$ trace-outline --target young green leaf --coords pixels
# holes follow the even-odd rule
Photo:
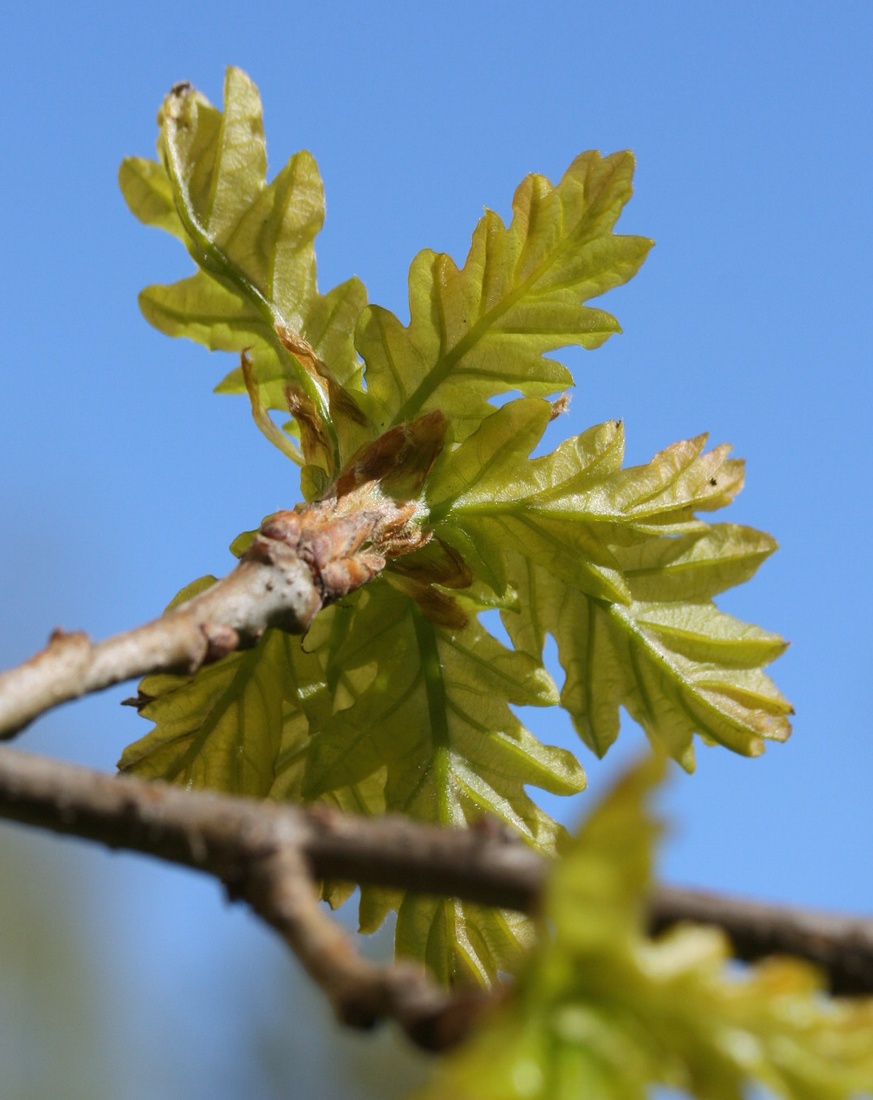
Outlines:
[[[564,834],[560,827],[531,800],[524,787],[533,784],[557,794],[573,794],[584,788],[584,772],[570,753],[541,744],[512,713],[508,704],[542,706],[557,703],[556,686],[534,658],[507,649],[485,632],[472,614],[466,627],[442,627],[427,619],[414,601],[383,579],[319,616],[305,640],[269,630],[254,649],[233,654],[189,677],[149,676],[140,684],[139,713],[157,723],[153,730],[123,753],[121,769],[138,775],[241,794],[331,805],[367,815],[398,811],[427,822],[462,826],[490,813],[538,849],[552,854]],[[361,894],[361,927],[372,932],[392,908],[398,909],[397,951],[423,960],[441,980],[486,982],[515,961],[530,935],[529,924],[524,918],[449,899],[430,899],[365,886]],[[207,577],[181,592],[174,603],[195,594],[213,580]],[[334,905],[345,897],[344,889],[329,885],[325,894]]]
[[[456,424],[456,439],[468,433],[489,412],[488,397],[516,388],[529,395],[552,393],[573,384],[568,371],[543,353],[572,344],[594,349],[620,328],[612,315],[583,304],[634,276],[652,243],[641,237],[614,235],[612,229],[631,193],[632,154],[619,153],[606,157],[591,151],[578,156],[555,187],[542,176],[529,175],[515,192],[512,221],[507,228],[496,213],[488,211],[476,228],[465,266],[459,270],[450,257],[425,250],[412,263],[409,276],[410,325],[404,328],[392,313],[375,305],[362,312],[355,343],[366,364],[366,382],[375,420],[383,426],[409,419],[430,408],[440,408]]]
[[[524,785],[535,785],[559,794],[571,794],[584,787],[584,774],[570,753],[539,744],[506,705],[548,705],[558,701],[553,683],[537,661],[503,647],[472,618],[466,627],[456,631],[432,623],[408,597],[379,580],[362,592],[348,616],[341,643],[331,655],[333,667],[367,684],[312,737],[305,769],[304,798],[315,799],[358,783],[384,768],[384,807],[427,822],[459,826],[491,813],[540,850],[553,852],[562,830],[527,795]],[[523,925],[513,917],[450,900],[426,900],[407,896],[400,905],[396,936],[399,951],[423,958],[439,978],[488,980],[516,954]],[[372,896],[364,898],[363,907],[375,905]]]
[[[791,708],[760,669],[785,650],[781,639],[719,613],[710,597],[750,578],[777,544],[766,534],[732,524],[707,525],[694,514],[729,503],[742,484],[743,464],[727,459],[726,447],[704,452],[704,437],[672,445],[644,466],[622,469],[623,434],[619,423],[609,421],[563,443],[550,455],[528,459],[551,415],[549,403],[531,397],[505,404],[436,465],[428,486],[429,506],[439,534],[462,554],[482,582],[517,593],[516,607],[504,611],[503,620],[517,649],[541,657],[547,633],[555,636],[566,678],[560,699],[586,743],[602,756],[617,736],[622,705],[646,730],[654,742],[692,768],[694,732],[746,754],[758,754],[765,738],[781,740],[788,736]]]
[[[658,829],[645,807],[662,767],[657,757],[632,772],[594,813],[553,872],[544,907],[540,940],[511,997],[458,1052],[443,1060],[417,1099],[546,1100],[585,1096],[605,1100],[645,1100],[654,1084],[682,1091],[703,1100],[743,1100],[750,1085],[761,1085],[787,1100],[845,1100],[873,1090],[872,1001],[828,999],[823,993],[821,978],[806,962],[775,958],[738,974],[728,969],[730,950],[725,936],[717,929],[682,926],[653,941],[644,932],[645,893],[651,879],[652,845]]]
[[[541,645],[528,625],[534,621],[540,634],[552,633],[558,642],[559,657],[566,674],[560,697],[582,739],[601,757],[618,735],[620,706],[644,728],[652,741],[691,771],[694,765],[693,736],[695,732],[745,755],[760,755],[766,739],[783,741],[789,734],[791,707],[760,668],[784,651],[785,644],[779,637],[743,623],[719,611],[709,600],[695,604],[632,602],[629,606],[602,603],[579,590],[559,584],[542,570],[517,559],[512,575],[525,616],[504,613],[505,624],[517,647]]]
[[[761,670],[785,648],[782,639],[718,611],[712,597],[748,579],[776,545],[767,535],[733,524],[706,524],[698,514],[726,506],[743,485],[743,465],[701,436],[668,446],[645,465],[622,469],[623,428],[616,420],[592,428],[532,460],[545,427],[565,405],[543,399],[573,380],[546,352],[565,346],[595,347],[619,329],[614,317],[585,303],[634,275],[652,242],[612,232],[631,190],[632,156],[581,154],[556,186],[531,175],[517,189],[510,226],[488,211],[476,229],[463,269],[446,256],[422,251],[410,267],[410,325],[380,307],[365,308],[365,290],[354,278],[323,295],[317,289],[313,241],[325,216],[321,183],[311,156],[298,153],[269,185],[259,95],[244,73],[229,69],[222,113],[186,85],[171,91],[160,115],[160,164],[135,158],[122,164],[120,184],[135,215],[181,238],[201,270],[171,287],[149,287],[140,298],[145,315],[161,330],[240,354],[240,365],[218,389],[248,393],[256,423],[291,459],[302,462],[301,491],[330,517],[333,504],[361,514],[398,504],[408,526],[370,559],[388,562],[382,578],[320,614],[303,642],[268,632],[254,650],[226,658],[193,678],[151,677],[143,683],[142,710],[157,727],[124,755],[123,766],[140,773],[276,798],[327,802],[363,813],[403,811],[423,820],[457,825],[489,811],[542,850],[553,851],[562,831],[527,797],[526,784],[570,794],[585,782],[573,757],[540,744],[513,715],[511,705],[553,705],[558,693],[541,665],[546,634],[554,635],[566,676],[560,697],[584,740],[601,755],[616,737],[621,706],[643,725],[653,741],[691,768],[694,733],[750,755],[788,734],[790,707]],[[441,978],[488,978],[514,958],[527,927],[520,918],[368,888],[362,892],[361,927],[373,928],[395,907],[400,950],[424,958]],[[504,648],[475,618],[486,607],[499,607],[516,651]],[[295,424],[282,430],[270,419],[269,409],[287,409]],[[488,399],[512,389],[524,395],[495,410]],[[334,904],[346,888],[328,883],[324,891]]]
[[[292,737],[308,737],[308,717],[316,715],[322,677],[320,664],[303,650],[299,638],[276,630],[267,631],[254,649],[236,652],[200,670],[194,677],[162,674],[147,677],[141,682],[137,704],[140,715],[156,723],[152,732],[126,748],[119,763],[120,769],[140,776],[257,797],[268,797],[275,783],[277,759]],[[169,606],[173,607],[215,583],[214,577],[204,577],[183,589]]]
[[[229,68],[225,83],[225,108],[223,113],[187,85],[176,86],[166,99],[160,115],[160,164],[135,158],[123,162],[118,181],[132,212],[147,224],[156,225],[182,238],[201,271],[171,286],[148,287],[139,299],[147,320],[169,335],[184,335],[211,348],[239,352],[248,348],[261,405],[287,411],[296,394],[306,403],[329,445],[330,475],[337,473],[343,457],[360,444],[365,418],[351,394],[359,387],[360,368],[352,341],[353,330],[367,295],[360,281],[353,278],[322,296],[317,289],[313,241],[325,218],[323,189],[315,162],[308,153],[298,153],[268,185],[260,99],[254,84],[239,69]],[[246,392],[239,368],[221,383],[223,392]]]
[[[131,210],[144,224],[157,227],[185,241],[185,231],[176,209],[172,185],[162,165],[154,161],[138,157],[129,157],[124,160],[119,169],[119,186]]]
[[[194,679],[167,675],[147,677],[140,685],[140,714],[156,723],[156,730],[126,748],[119,763],[120,769],[140,776],[228,791],[254,797],[265,797],[271,788],[282,729],[283,698],[288,680],[293,683],[293,666],[289,658],[289,636],[272,630],[255,649],[234,653],[204,669]]]

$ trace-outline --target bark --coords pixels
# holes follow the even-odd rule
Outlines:
[[[549,863],[504,829],[488,822],[469,830],[439,829],[401,817],[357,818],[320,808],[303,809],[107,775],[0,746],[0,817],[147,854],[213,875],[281,935],[332,1002],[340,1020],[365,1028],[384,1018],[394,1018],[415,1042],[428,1049],[445,1049],[462,1037],[495,995],[441,990],[419,968],[405,962],[379,967],[359,957],[351,941],[318,902],[317,879],[347,880],[452,897],[536,914]],[[321,608],[375,577],[390,559],[420,547],[429,536],[417,526],[414,505],[395,502],[373,491],[373,478],[387,462],[396,465],[397,439],[366,451],[331,498],[268,518],[233,571],[206,590],[141,627],[94,644],[82,633],[54,632],[47,647],[28,662],[0,676],[0,740],[9,739],[40,714],[64,701],[158,670],[190,673],[238,648],[250,646],[270,627],[303,634]],[[822,966],[835,993],[873,993],[873,922],[660,886],[648,901],[651,932],[685,920],[717,925],[729,935],[738,958],[752,960],[772,953],[790,953]],[[433,443],[443,424],[423,419],[422,438]]]
[[[282,511],[266,520],[234,570],[210,588],[145,625],[95,644],[82,632],[54,631],[46,648],[19,667],[0,674],[0,740],[12,738],[38,716],[63,702],[154,672],[192,673],[238,648],[252,647],[267,628],[276,626],[290,633],[304,633],[322,607],[366,583],[384,568],[387,555],[413,549],[427,538],[411,523],[413,508],[386,499],[374,501],[370,508],[352,507],[352,492],[342,497],[329,499],[296,511]]]
[[[469,992],[451,993],[436,988],[419,969],[405,962],[378,968],[360,958],[345,935],[318,904],[315,882],[320,877],[410,889],[535,913],[549,870],[549,862],[500,827],[487,823],[470,830],[443,829],[416,823],[404,817],[361,818],[319,807],[307,809],[113,776],[7,748],[0,749],[0,817],[150,855],[211,874],[224,882],[231,896],[244,900],[285,939],[312,977],[322,986],[343,1022],[366,1028],[385,1017],[395,1019],[415,1042],[428,1049],[443,1049],[460,1039],[489,1002],[483,995]],[[718,925],[730,936],[738,958],[751,960],[775,953],[796,955],[821,965],[835,994],[873,994],[873,921],[659,885],[649,898],[649,927],[653,933],[683,920]]]

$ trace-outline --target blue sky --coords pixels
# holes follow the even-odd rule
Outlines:
[[[225,65],[244,67],[261,87],[272,172],[302,146],[316,154],[325,182],[329,216],[317,248],[324,287],[358,273],[375,301],[403,312],[407,263],[425,245],[462,257],[483,205],[507,214],[514,186],[531,170],[556,178],[581,149],[633,149],[638,159],[635,195],[620,228],[656,238],[657,246],[637,278],[606,301],[625,329],[599,351],[563,356],[578,377],[568,432],[614,416],[625,419],[629,461],[643,461],[663,445],[706,429],[748,460],[747,488],[725,517],[771,531],[783,546],[754,581],[721,605],[793,640],[773,674],[797,707],[796,735],[755,762],[702,748],[696,776],[677,777],[665,802],[674,824],[662,865],[670,880],[855,911],[871,909],[868,559],[871,531],[868,461],[870,408],[871,66],[873,7],[861,0],[831,3],[499,3],[195,3],[17,5],[5,16],[0,122],[3,238],[0,544],[0,662],[10,665],[39,647],[56,624],[102,636],[149,618],[191,577],[227,571],[233,535],[297,499],[293,468],[255,431],[244,400],[209,394],[230,364],[151,330],[137,311],[139,289],[187,274],[190,262],[176,242],[133,221],[114,182],[121,157],[154,151],[156,109],[171,84],[187,78],[219,102]],[[81,901],[111,1022],[116,1096],[151,1097],[139,1071],[161,1043],[186,1053],[186,1068],[164,1094],[217,1095],[235,1049],[238,1095],[271,1094],[254,1026],[239,1027],[237,1008],[292,1022],[286,1049],[327,1072],[300,1019],[327,1015],[315,1002],[294,1014],[299,992],[290,966],[239,913],[227,914],[213,888],[134,859],[100,856],[68,844],[65,849],[93,887]],[[144,724],[115,706],[120,691],[49,716],[22,741],[26,746],[109,768]],[[615,764],[584,758],[595,791]],[[558,716],[539,725],[543,738],[572,740]],[[305,1095],[327,1095],[326,1079],[314,1076]],[[628,729],[616,759],[640,747]]]

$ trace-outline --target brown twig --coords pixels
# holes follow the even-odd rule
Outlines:
[[[108,774],[6,747],[0,747],[0,817],[141,853],[210,873],[231,883],[243,872],[240,856],[274,846],[277,838],[298,845],[318,877],[398,887],[526,911],[534,908],[548,867],[529,847],[498,829],[451,830],[420,824],[398,814],[364,819],[320,806],[307,809],[281,803],[248,799]]]
[[[818,965],[828,976],[830,991],[836,995],[870,995],[873,991],[873,919],[854,918],[832,913],[771,904],[722,895],[718,893],[671,887],[662,887],[654,892],[650,904],[650,929],[655,933],[679,922],[691,922],[718,926],[729,936],[735,957],[746,962],[776,954],[788,954],[806,959]]]
[[[23,664],[0,675],[0,740],[11,738],[42,713],[63,702],[139,676],[161,671],[190,673],[236,649],[253,645],[268,627],[278,627],[290,633],[305,633],[320,608],[372,579],[385,566],[385,554],[413,549],[418,529],[408,527],[413,506],[380,499],[371,509],[349,507],[350,492],[345,498],[331,498],[297,511],[282,511],[266,520],[234,570],[198,595],[142,626],[94,644],[84,633],[55,631],[45,649]]]
[[[359,956],[348,936],[321,906],[311,870],[299,846],[282,843],[253,861],[246,871],[242,893],[256,912],[282,935],[308,973],[327,994],[339,1019],[350,1026],[367,1029],[384,1019],[394,1019],[417,1045],[429,1050],[445,1050],[465,1035],[473,1017],[484,1008],[490,998],[476,991],[448,992],[435,985],[420,966],[402,960],[390,965],[376,965]]]
[[[430,1050],[445,1049],[465,1034],[470,1022],[487,1004],[488,998],[472,992],[451,993],[434,985],[422,969],[408,962],[379,966],[360,958],[346,935],[319,904],[314,877],[345,871],[348,857],[336,857],[343,837],[356,835],[361,881],[397,882],[395,874],[379,872],[387,861],[376,852],[392,824],[351,821],[312,811],[113,776],[5,747],[0,750],[0,817],[103,843],[110,847],[137,851],[210,873],[225,883],[232,898],[244,900],[287,941],[307,971],[325,991],[342,1022],[365,1029],[386,1018],[395,1019],[417,1045]],[[409,841],[408,821],[396,818],[395,852]],[[425,850],[436,851],[436,828],[423,838]],[[382,825],[368,838],[366,825]]]
[[[0,750],[0,816],[123,848],[147,853],[214,874],[248,902],[291,943],[312,975],[323,984],[343,1019],[367,1025],[384,1015],[397,1019],[418,1044],[442,1048],[461,1033],[482,1001],[445,996],[405,968],[374,969],[354,958],[323,922],[333,923],[314,905],[311,881],[299,872],[301,858],[316,876],[404,888],[534,912],[549,868],[545,859],[498,829],[453,830],[421,825],[402,817],[360,818],[321,808],[306,809],[115,777],[7,748]],[[653,932],[682,920],[716,924],[729,933],[739,958],[752,959],[775,953],[788,953],[814,961],[824,968],[835,993],[873,993],[873,922],[661,886],[650,898],[650,922]]]

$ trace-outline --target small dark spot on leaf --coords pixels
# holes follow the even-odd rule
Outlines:
[[[715,477],[711,477],[713,478],[710,478],[710,485],[712,486],[716,486],[717,484],[717,480]]]

